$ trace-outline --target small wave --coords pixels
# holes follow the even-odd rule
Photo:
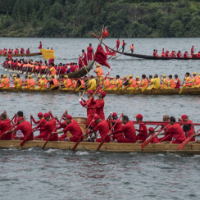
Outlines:
[[[78,155],[88,155],[89,153],[85,151],[86,152],[79,151],[75,154]]]
[[[51,153],[57,151],[57,149],[48,149],[48,150],[44,152],[48,153]]]

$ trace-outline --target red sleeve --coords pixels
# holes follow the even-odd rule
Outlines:
[[[21,125],[19,124],[20,125],[16,125],[18,126],[13,129],[15,130],[21,130]]]
[[[62,130],[65,132],[70,131],[70,125],[68,125]]]
[[[50,113],[51,118],[55,119],[54,118],[54,117],[50,111],[49,115]]]
[[[31,118],[35,124],[37,124],[41,121],[39,120],[40,121],[35,121],[34,117],[32,115]]]
[[[80,103],[84,108],[86,106],[86,102],[84,102],[80,101]]]
[[[104,106],[104,101],[96,101],[96,108],[98,108],[98,109]]]
[[[172,127],[174,126],[170,127],[164,132],[167,134],[172,134],[174,131],[174,127]]]
[[[93,130],[96,131],[100,130],[99,129],[99,125],[97,124]]]

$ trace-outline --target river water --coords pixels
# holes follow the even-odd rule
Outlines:
[[[200,185],[200,181],[198,177],[200,170],[199,166],[200,160],[198,155],[156,154],[128,153],[82,152],[73,152],[69,151],[48,149],[43,151],[37,147],[25,150],[7,149],[0,149],[0,166],[2,170],[0,177],[0,197],[5,200],[16,199],[84,199],[127,199],[131,198],[140,199],[199,199],[200,193],[198,189]],[[107,117],[110,112],[125,113],[130,119],[134,119],[134,115],[139,113],[143,114],[145,120],[152,120],[161,121],[164,113],[177,118],[186,113],[193,122],[199,122],[200,118],[199,114],[200,100],[200,96],[147,96],[143,95],[131,96],[126,95],[122,96],[110,95],[105,96],[105,114]],[[11,119],[18,110],[23,110],[26,117],[28,120],[31,113],[36,118],[38,112],[46,112],[51,110],[54,115],[60,117],[66,109],[73,116],[79,116],[86,117],[86,111],[79,103],[77,94],[39,94],[13,93],[3,92],[0,99],[1,112],[6,109]],[[198,60],[190,61],[171,60],[167,61],[145,60],[124,56],[120,56],[114,60],[110,60],[109,63],[113,69],[110,74],[113,76],[119,74],[120,76],[132,74],[135,76],[161,74],[178,74],[182,81],[185,72],[200,72]],[[31,52],[38,52],[39,41],[42,41],[44,48],[49,47],[53,47],[56,56],[55,63],[65,63],[78,61],[78,55],[81,54],[81,50],[86,48],[91,41],[95,49],[98,43],[97,39],[67,39],[41,38],[0,38],[1,48],[30,48]],[[136,53],[148,55],[152,55],[153,49],[157,49],[161,53],[162,47],[169,51],[173,50],[190,51],[191,46],[194,44],[197,52],[200,48],[200,43],[198,38],[188,38],[186,39],[124,39],[128,45],[125,50],[126,52],[129,46],[134,43]],[[114,47],[116,39],[106,39],[105,42],[109,47]],[[41,56],[30,58],[34,60],[39,60],[43,58]],[[0,74],[8,73],[2,68],[0,68]],[[105,74],[109,70],[104,67],[103,68]],[[4,62],[4,58],[0,57],[0,62]]]

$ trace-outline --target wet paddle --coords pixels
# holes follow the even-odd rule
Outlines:
[[[85,130],[83,134],[78,140],[72,149],[74,152],[75,150],[81,141],[84,136],[88,134],[87,131],[91,125],[94,119],[95,118],[93,118],[86,130]]]
[[[178,146],[179,151],[180,150],[186,146],[191,140],[192,139],[195,137],[200,130],[199,128],[199,130],[195,132],[192,136],[189,137]]]
[[[169,126],[169,124],[168,124],[163,128],[158,132],[158,133],[153,136],[152,136],[144,142],[141,144],[142,149],[150,143],[153,139],[153,138],[158,136],[161,131],[165,129],[165,128]]]
[[[97,149],[97,152],[99,150],[105,141],[105,140],[107,137],[108,136],[112,134],[111,132],[112,130],[120,119],[123,115],[123,113],[122,113],[119,118],[118,118],[116,122],[112,127],[108,134],[107,134],[99,145]]]
[[[44,145],[43,144],[42,148],[43,150],[50,139],[52,135],[52,133],[51,133]],[[61,122],[63,118],[67,112],[66,110],[65,112],[62,116],[59,122]],[[54,130],[51,132],[55,132],[56,128],[57,130],[57,125]]]

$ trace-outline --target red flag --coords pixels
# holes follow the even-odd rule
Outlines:
[[[110,51],[106,45],[105,44],[106,54],[107,55],[116,56],[116,53],[114,51]]]
[[[108,67],[109,68],[110,68],[109,64],[106,62],[107,58],[107,56],[103,49],[101,45],[98,45],[97,49],[94,56],[94,60],[100,64]]]
[[[101,36],[104,40],[106,36],[109,36],[109,31],[108,33],[107,28],[105,28],[104,31],[103,30]]]
[[[99,37],[97,36],[93,33],[92,34],[99,40]]]

